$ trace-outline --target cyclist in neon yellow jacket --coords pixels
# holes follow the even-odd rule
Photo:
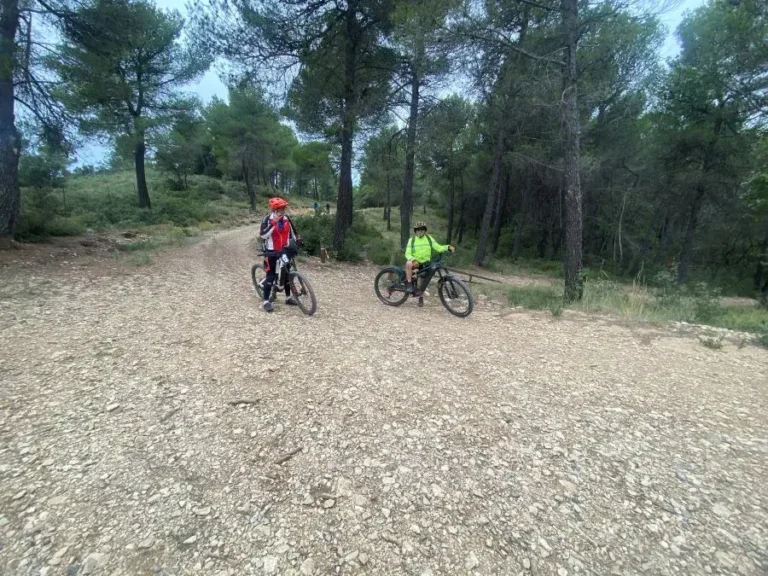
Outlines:
[[[414,289],[412,283],[413,271],[423,265],[428,264],[432,256],[432,252],[442,253],[446,251],[454,252],[455,248],[451,246],[442,245],[436,242],[427,232],[427,227],[426,223],[422,221],[417,221],[414,226],[414,231],[415,235],[409,239],[406,245],[405,255],[406,261],[406,289],[408,293],[413,293]]]

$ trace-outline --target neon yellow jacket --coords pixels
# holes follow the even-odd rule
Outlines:
[[[409,239],[406,245],[405,256],[406,260],[414,260],[422,264],[431,260],[433,250],[438,253],[442,253],[448,250],[450,246],[438,244],[430,235],[426,234],[422,237],[414,236]]]

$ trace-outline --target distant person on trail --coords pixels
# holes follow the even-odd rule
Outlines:
[[[412,279],[414,271],[423,266],[428,265],[432,257],[432,252],[443,253],[446,251],[454,252],[455,248],[451,245],[448,246],[437,243],[427,232],[427,227],[426,223],[422,221],[417,221],[414,226],[414,231],[415,235],[408,240],[405,251],[406,265],[406,292],[414,294],[418,296],[418,291],[414,290]]]
[[[316,215],[318,213],[319,205],[317,201],[315,201],[313,205],[313,208]]]
[[[330,214],[331,210],[330,204],[328,203],[327,202],[326,207],[327,213]]]
[[[285,210],[288,205],[287,201],[278,197],[274,197],[269,200],[270,213],[262,220],[259,235],[263,242],[263,250],[272,253],[264,258],[264,265],[266,276],[263,292],[263,309],[267,312],[273,312],[273,307],[270,301],[270,294],[276,279],[276,266],[281,251],[286,248],[292,239],[300,243],[300,238],[290,218],[285,215]],[[291,296],[289,283],[286,281],[285,288],[286,297],[285,304],[290,305],[297,305],[296,300]]]

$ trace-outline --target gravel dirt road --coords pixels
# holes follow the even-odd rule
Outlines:
[[[768,352],[751,345],[710,350],[693,338],[568,313],[563,317],[504,309],[482,300],[468,319],[450,317],[433,294],[421,310],[412,301],[397,310],[378,303],[372,290],[374,267],[302,264],[317,293],[320,309],[311,319],[279,303],[272,316],[262,312],[250,284],[253,226],[217,234],[203,242],[157,254],[150,266],[132,267],[102,258],[87,263],[12,265],[0,269],[0,575],[23,575],[478,574],[586,575],[767,574],[768,563]]]

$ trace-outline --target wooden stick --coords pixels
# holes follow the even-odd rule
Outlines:
[[[303,450],[304,446],[300,446],[285,454],[280,457],[274,462],[276,465],[280,465],[286,462],[292,458],[297,454]]]

